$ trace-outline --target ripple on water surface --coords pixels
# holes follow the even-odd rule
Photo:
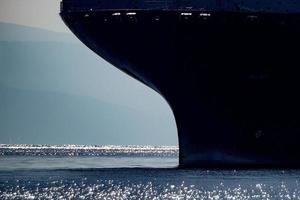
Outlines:
[[[227,170],[229,171],[218,170],[214,171],[204,170],[157,169],[116,169],[100,169],[94,170],[90,169],[80,170],[53,170],[2,172],[0,174],[0,199],[59,199],[71,198],[80,199],[300,199],[300,195],[299,182],[300,172],[296,171],[263,170],[257,171],[249,171],[245,170],[241,171]]]
[[[116,146],[112,145],[106,146],[62,145],[0,145],[0,199],[233,199],[300,199],[300,170],[213,170],[193,169],[185,170],[176,168],[178,161],[178,147],[130,146]]]
[[[0,156],[129,156],[150,157],[148,156],[163,157],[178,156],[178,147],[174,146],[164,146],[130,145],[42,145],[26,144],[16,145],[0,144]]]

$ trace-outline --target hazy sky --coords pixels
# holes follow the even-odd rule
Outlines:
[[[66,27],[62,21],[59,16],[60,0],[0,0],[0,21],[3,22],[13,23],[23,25],[48,29],[60,32],[70,32]]]

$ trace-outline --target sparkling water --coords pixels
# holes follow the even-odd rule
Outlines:
[[[300,199],[300,170],[275,169],[271,170],[239,170],[183,169],[177,168],[178,162],[178,151],[177,147],[160,146],[156,147],[150,146],[94,146],[72,145],[55,146],[47,145],[0,145],[0,199],[233,199]]]

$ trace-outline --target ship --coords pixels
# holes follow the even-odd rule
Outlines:
[[[169,104],[174,114],[178,131],[179,155],[179,167],[185,168],[196,167],[215,167],[219,168],[234,167],[300,167],[300,161],[300,40],[300,1],[296,0],[62,0],[60,15],[67,26],[87,47],[117,68],[158,92]]]

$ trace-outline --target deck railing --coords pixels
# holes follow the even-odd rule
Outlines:
[[[62,0],[62,5],[64,10],[86,10],[87,8],[100,9],[171,9],[175,7],[176,2],[181,1],[187,1],[185,0]]]

